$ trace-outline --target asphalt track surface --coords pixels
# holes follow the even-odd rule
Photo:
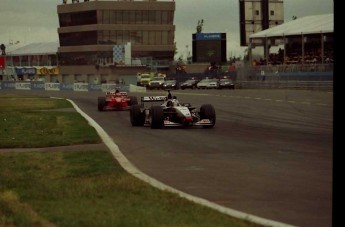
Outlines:
[[[193,90],[173,92],[181,102],[188,102],[195,106],[210,103],[216,108],[217,122],[213,129],[205,129],[197,127],[184,129],[179,128],[153,129],[146,127],[131,127],[128,111],[118,111],[98,112],[97,107],[97,97],[105,94],[101,92],[43,91],[16,91],[2,90],[0,93],[12,93],[59,97],[71,99],[88,115],[100,125],[114,141],[127,159],[141,171],[163,183],[184,192],[239,211],[290,225],[309,227],[332,227],[333,123],[333,92],[321,91],[286,90],[236,90]],[[152,91],[145,93],[131,93],[139,98],[143,95],[166,95],[164,91]]]

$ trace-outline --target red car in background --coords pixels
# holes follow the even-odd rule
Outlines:
[[[98,109],[99,111],[112,110],[129,110],[130,106],[136,104],[138,104],[137,97],[135,96],[128,96],[127,92],[121,92],[118,90],[114,91],[112,91],[106,92],[105,97],[98,97]]]

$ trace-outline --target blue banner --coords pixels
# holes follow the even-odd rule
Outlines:
[[[221,33],[196,33],[196,40],[221,40]]]
[[[15,68],[16,74],[19,75],[35,75],[36,73],[36,68]]]
[[[90,84],[89,87],[89,91],[100,91],[103,89],[101,87],[103,86],[99,84]]]
[[[61,84],[61,88],[60,86],[61,90],[73,90],[73,84],[63,84],[65,83]]]
[[[16,89],[16,82],[14,81],[3,81],[2,84],[2,89]]]
[[[31,89],[34,90],[44,90],[45,88],[45,83],[43,82],[38,81],[34,81],[32,82],[31,83]]]

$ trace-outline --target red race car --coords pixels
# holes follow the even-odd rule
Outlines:
[[[110,91],[106,93],[105,97],[98,97],[98,109],[99,111],[112,110],[129,110],[130,106],[136,104],[138,104],[137,97],[135,96],[128,96],[127,92],[121,92],[118,90],[114,91]]]

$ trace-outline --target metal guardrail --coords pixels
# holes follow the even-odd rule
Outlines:
[[[237,88],[256,88],[277,89],[281,88],[294,89],[323,90],[333,90],[333,64],[308,64],[306,65],[296,64],[294,65],[281,65],[245,67],[238,69],[236,80]]]
[[[315,81],[285,80],[279,80],[281,81],[275,80],[277,81],[245,81],[237,82],[235,86],[236,86],[237,89],[297,89],[316,90],[326,90],[328,91],[333,90],[333,81]]]

